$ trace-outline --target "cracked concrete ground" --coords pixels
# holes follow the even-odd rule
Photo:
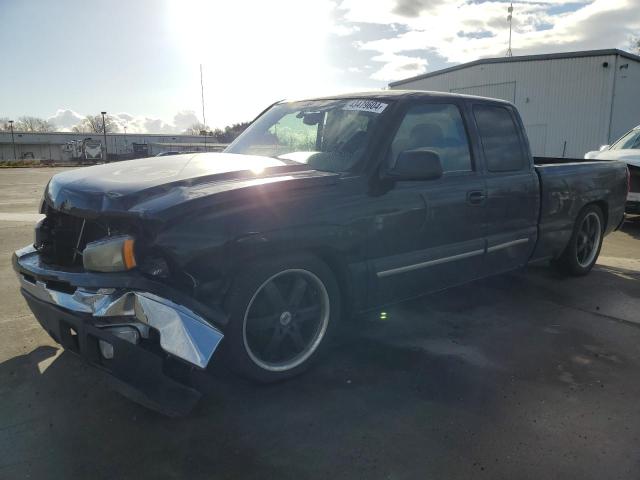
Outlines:
[[[218,369],[213,377],[197,376],[206,397],[189,418],[167,419],[130,402],[109,389],[101,375],[74,356],[59,349],[39,327],[20,296],[10,264],[10,252],[30,242],[42,188],[55,169],[0,170],[0,291],[3,299],[0,315],[0,479],[96,478],[283,479],[317,478],[417,479],[432,478],[631,479],[640,478],[640,221],[627,222],[622,230],[607,237],[598,266],[587,278],[563,278],[542,266],[483,281],[385,309],[386,315],[373,314],[351,321],[324,363],[303,376],[279,385],[255,386]]]

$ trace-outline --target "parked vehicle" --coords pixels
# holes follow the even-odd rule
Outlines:
[[[155,155],[157,157],[170,156],[187,154],[196,153],[198,152],[190,151],[164,151],[166,152],[161,152]]]
[[[640,124],[620,138],[612,145],[603,145],[599,151],[592,151],[585,154],[585,159],[610,160],[616,160],[625,162],[628,166],[630,174],[630,186],[626,204],[626,212],[631,213],[640,214]]]
[[[514,105],[495,99],[425,92],[388,91],[275,104],[266,111],[222,153],[208,153],[141,160],[68,171],[54,176],[46,188],[42,211],[47,217],[37,226],[35,244],[16,252],[13,261],[25,298],[38,320],[57,342],[108,372],[127,395],[170,414],[185,413],[200,395],[186,380],[190,368],[205,369],[216,361],[257,382],[279,381],[300,373],[320,357],[338,324],[352,314],[522,267],[532,262],[551,261],[570,275],[586,275],[596,262],[604,237],[622,223],[627,187],[627,168],[623,162],[586,162],[534,165],[520,117]]]
[[[69,154],[70,154],[71,160],[81,164],[88,163],[95,163],[100,161],[103,159],[102,146],[102,142],[99,140],[90,138],[86,138],[82,140],[73,140],[67,143],[63,146],[63,150]]]

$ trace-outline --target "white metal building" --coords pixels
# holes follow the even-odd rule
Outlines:
[[[522,115],[534,155],[556,157],[582,157],[587,151],[596,149],[603,144],[610,144],[627,131],[640,123],[640,57],[620,50],[610,49],[552,54],[480,59],[472,62],[390,83],[390,89],[426,90],[459,93],[504,99],[514,103]]]
[[[72,155],[69,147],[71,143],[89,139],[93,139],[101,145],[105,142],[102,134],[61,132],[41,133],[20,132],[16,130],[12,138],[11,132],[0,132],[0,161],[13,161],[15,148],[15,159],[20,160],[50,160],[58,162],[65,162],[72,161]],[[134,134],[110,133],[106,135],[107,151],[110,159],[122,159],[153,155],[161,152],[174,151],[219,151],[226,145],[218,144],[216,140],[202,136],[185,135],[149,134]]]

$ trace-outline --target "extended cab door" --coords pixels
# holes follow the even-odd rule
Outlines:
[[[480,141],[480,146],[484,159],[487,194],[486,204],[487,238],[486,273],[489,275],[514,269],[527,263],[535,246],[540,200],[539,181],[535,171],[522,125],[514,108],[507,104],[487,103],[475,103],[472,108]]]
[[[375,232],[370,247],[370,257],[376,285],[373,291],[373,303],[378,304],[394,301],[466,282],[482,276],[485,250],[485,203],[486,191],[483,178],[474,161],[466,123],[463,116],[464,104],[448,97],[436,103],[432,100],[427,103],[412,102],[401,119],[388,153],[387,168],[391,169],[402,150],[429,149],[439,154],[443,170],[443,177],[433,180],[411,181],[397,181],[381,196],[371,200],[376,205]]]

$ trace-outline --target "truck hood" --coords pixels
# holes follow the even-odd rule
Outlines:
[[[620,149],[618,150],[609,150],[589,152],[585,157],[586,158],[594,159],[601,160],[616,160],[625,162],[630,165],[640,167],[640,150],[636,149]]]
[[[76,169],[55,175],[46,188],[44,201],[54,209],[89,218],[105,215],[128,216],[135,215],[144,217],[157,215],[193,201],[221,197],[223,193],[239,192],[250,189],[271,187],[279,189],[296,188],[336,181],[338,174],[312,170],[308,166],[267,157],[220,153],[201,153],[139,159]]]

